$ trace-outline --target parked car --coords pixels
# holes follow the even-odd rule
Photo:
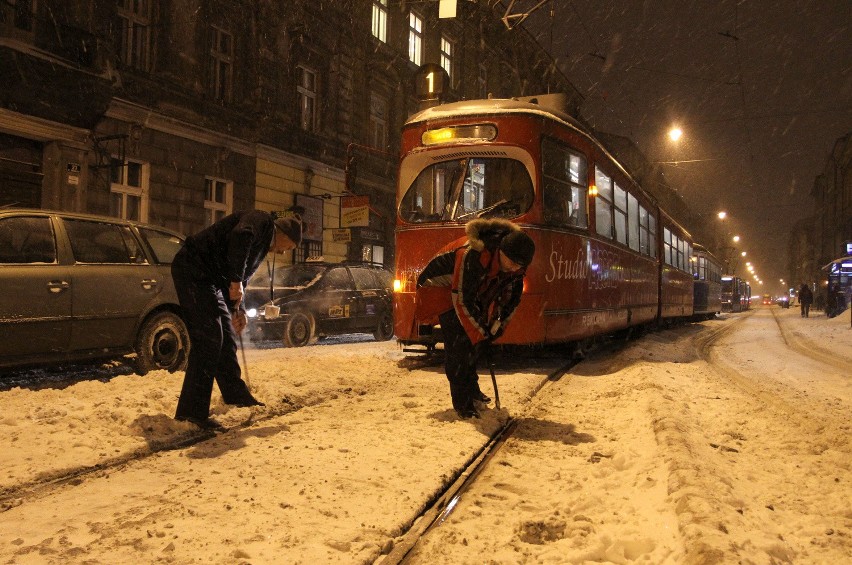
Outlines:
[[[275,269],[271,284],[269,274],[262,265],[247,286],[245,300],[249,321],[248,331],[253,341],[280,340],[288,347],[305,346],[317,337],[353,333],[372,333],[376,340],[383,341],[393,337],[392,298],[392,273],[380,267],[367,264],[332,263],[315,261],[291,265]]]
[[[189,346],[188,332],[179,312],[179,304],[171,277],[170,264],[183,242],[183,236],[167,229],[109,217],[44,210],[0,209],[0,290],[0,368],[109,357],[136,352],[136,370],[141,373],[156,369],[179,370],[185,368]]]

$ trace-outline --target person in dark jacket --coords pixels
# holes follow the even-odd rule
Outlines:
[[[807,284],[802,284],[799,290],[799,298],[801,313],[801,317],[809,317],[809,313],[810,307],[813,301],[813,294],[810,288]]]
[[[183,384],[174,419],[193,423],[205,428],[219,428],[219,424],[208,418],[214,378],[226,404],[245,406],[263,405],[251,393],[242,378],[238,361],[236,337],[246,327],[247,319],[242,303],[244,286],[268,253],[282,253],[295,248],[301,242],[302,224],[296,217],[284,217],[274,212],[256,211],[239,211],[224,218],[189,238],[174,259],[171,270],[182,311],[190,334],[190,352]]]
[[[447,292],[429,294],[428,300],[442,302],[431,307],[437,307],[443,336],[445,353],[445,372],[449,382],[453,406],[460,418],[480,417],[475,402],[491,402],[479,389],[476,367],[479,350],[501,336],[521,299],[526,268],[532,261],[535,250],[534,241],[516,225],[503,219],[477,219],[466,224],[467,244],[435,256],[418,277],[418,288],[439,287]]]

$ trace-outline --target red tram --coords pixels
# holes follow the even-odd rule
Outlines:
[[[396,336],[401,343],[432,345],[440,339],[433,320],[418,315],[416,300],[416,277],[434,255],[465,243],[464,224],[477,217],[501,217],[515,222],[534,239],[537,253],[527,271],[522,302],[499,343],[524,344],[569,342],[669,318],[690,317],[693,312],[692,240],[689,233],[669,216],[586,128],[561,108],[558,94],[527,98],[466,101],[436,106],[413,115],[404,126],[399,174],[394,307]]]

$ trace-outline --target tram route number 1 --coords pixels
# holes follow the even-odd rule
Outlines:
[[[433,100],[441,98],[449,82],[449,77],[446,70],[438,64],[432,63],[428,63],[421,66],[415,74],[415,90],[417,95],[420,100]]]

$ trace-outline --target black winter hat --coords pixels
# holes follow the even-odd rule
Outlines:
[[[279,230],[298,246],[300,245],[302,237],[302,223],[296,218],[291,216],[285,217],[275,217],[274,222],[275,227]]]
[[[533,241],[527,234],[522,231],[512,231],[504,237],[500,243],[500,250],[512,261],[523,267],[527,267],[532,261],[535,251],[535,245]]]

